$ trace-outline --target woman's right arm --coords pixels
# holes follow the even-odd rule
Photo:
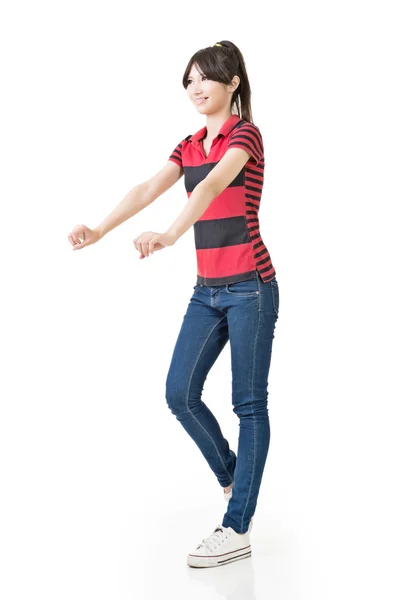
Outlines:
[[[77,225],[68,236],[68,240],[73,245],[73,250],[82,248],[98,241],[107,233],[138,213],[171,187],[180,179],[183,174],[183,168],[179,166],[174,162],[169,160],[163,168],[150,179],[132,188],[114,209],[97,227],[92,230],[84,225]]]

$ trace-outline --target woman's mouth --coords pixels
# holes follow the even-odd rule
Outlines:
[[[196,99],[195,102],[197,104],[201,104],[205,102],[208,98],[209,97],[205,97],[205,98]]]

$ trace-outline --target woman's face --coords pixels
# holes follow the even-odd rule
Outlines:
[[[211,114],[225,109],[230,107],[231,95],[229,92],[230,87],[218,82],[209,79],[198,71],[195,64],[193,65],[188,78],[187,93],[200,114]]]

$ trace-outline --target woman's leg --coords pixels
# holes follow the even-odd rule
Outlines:
[[[275,327],[279,310],[279,292],[277,278],[265,284],[259,276],[254,280],[228,285],[224,297],[228,308],[227,313],[229,337],[231,346],[232,394],[233,409],[239,418],[239,440],[232,496],[222,522],[225,527],[231,526],[237,533],[245,533],[248,529],[250,520],[254,514],[270,441],[270,427],[267,403],[268,397],[268,378]]]
[[[224,438],[217,420],[201,398],[206,377],[228,340],[228,328],[226,314],[217,309],[214,304],[214,291],[211,287],[196,285],[181,327],[174,350],[166,382],[166,397],[169,408],[198,446],[222,487],[226,487],[232,484],[236,461],[236,455],[229,447],[228,441]]]

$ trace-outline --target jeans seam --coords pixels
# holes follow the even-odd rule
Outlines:
[[[217,326],[224,320],[225,316],[219,320],[211,330],[209,334],[201,347],[197,356],[190,376],[187,390],[186,403],[186,407],[188,411],[199,426],[206,434],[210,439],[222,464],[225,471],[229,477],[232,483],[233,480],[218,450],[212,437],[209,433],[203,426],[190,409],[188,400],[192,377],[201,355],[203,350],[211,335]]]
[[[252,401],[253,422],[254,426],[253,443],[253,467],[249,489],[247,498],[245,506],[243,510],[241,524],[241,529],[243,529],[243,524],[244,516],[248,506],[249,502],[250,495],[253,485],[254,479],[256,458],[255,455],[255,448],[257,436],[257,423],[254,417],[254,381],[255,365],[256,361],[255,357],[258,337],[259,333],[260,319],[260,310],[258,313],[258,321],[257,330],[254,343],[253,356],[252,381],[251,387]],[[259,281],[257,285],[260,285]]]

